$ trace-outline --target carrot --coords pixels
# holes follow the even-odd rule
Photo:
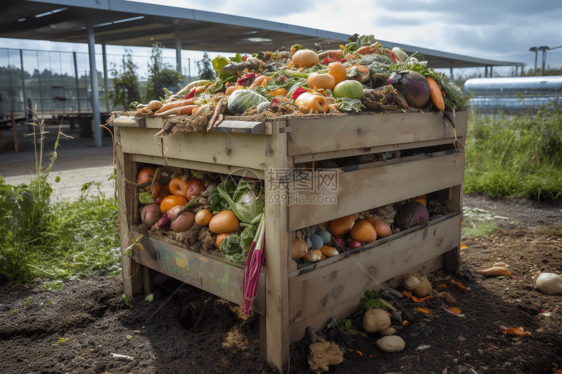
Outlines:
[[[496,266],[491,268],[482,270],[476,270],[476,272],[482,274],[486,276],[511,276],[511,272],[506,268],[502,266]]]
[[[208,80],[199,80],[190,83],[186,86],[176,93],[176,95],[186,94],[191,91],[194,87],[204,83],[210,83],[210,81]]]
[[[340,57],[343,55],[343,51],[341,50],[328,50],[318,54],[319,59],[322,60],[329,57],[329,58]]]
[[[186,105],[179,107],[173,108],[164,112],[154,114],[155,117],[162,117],[172,115],[174,114],[179,115],[181,111],[182,113],[180,114],[192,114],[194,107],[199,107],[196,105]]]
[[[177,115],[189,115],[193,114],[193,110],[196,108],[200,108],[199,107],[198,105],[190,105],[179,108]]]
[[[429,83],[430,95],[432,100],[437,109],[438,109],[443,112],[445,110],[445,106],[443,96],[442,96],[440,88],[436,81],[431,77],[427,77],[428,85]]]
[[[398,62],[397,58],[395,54],[392,50],[388,50],[389,57],[392,61],[396,63]]]
[[[370,46],[363,46],[356,50],[355,53],[362,55],[374,54],[376,50],[375,48],[371,48]]]
[[[249,88],[251,89],[254,88],[258,87],[262,85],[264,81],[267,82],[271,79],[271,77],[265,76],[261,76],[256,78]]]
[[[159,110],[155,112],[157,114],[165,112],[175,108],[177,108],[189,105],[193,105],[197,99],[196,97],[186,100],[179,100],[163,105]]]

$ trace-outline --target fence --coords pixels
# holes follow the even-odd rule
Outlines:
[[[26,116],[28,107],[37,108],[38,116],[47,119],[70,115],[87,114],[92,114],[90,69],[89,64],[88,54],[79,52],[61,52],[13,49],[0,49],[0,119],[6,118],[12,111],[18,116]],[[102,54],[96,54],[96,65],[98,69],[98,79],[100,103],[100,112],[106,113],[112,110],[112,103],[107,94],[113,87],[113,81],[111,77],[111,70],[114,65],[120,66],[123,55],[106,54],[107,66],[104,70],[103,58]],[[196,62],[189,58],[182,58],[182,72],[185,84],[192,80],[191,74],[195,74],[195,66]],[[147,76],[149,57],[133,55],[133,59],[138,66],[141,83]],[[163,57],[164,62],[176,66],[176,58]],[[103,76],[106,70],[109,77]]]

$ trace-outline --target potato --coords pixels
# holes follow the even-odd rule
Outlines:
[[[363,320],[363,326],[365,330],[370,333],[377,332],[381,332],[385,330],[390,327],[391,323],[390,318],[387,312],[381,309],[371,309],[365,313]]]
[[[432,288],[431,284],[425,275],[421,274],[422,273],[418,273],[414,276],[419,280],[420,284],[419,286],[415,288],[414,292],[417,297],[423,297],[429,294],[430,296],[432,293]]]
[[[161,213],[159,204],[147,204],[149,205],[145,205],[141,211],[141,221],[148,226],[152,226],[157,223],[162,216],[162,213]]]
[[[189,211],[184,211],[186,212],[181,213],[172,224],[171,227],[174,232],[183,232],[188,230],[192,227],[195,222],[195,215],[194,213]]]

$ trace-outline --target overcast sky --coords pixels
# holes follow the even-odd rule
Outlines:
[[[556,0],[403,0],[399,2],[384,0],[365,1],[361,0],[347,1],[325,0],[321,2],[298,0],[267,1],[231,0],[134,0],[139,1],[229,14],[281,22],[349,34],[374,34],[378,39],[490,59],[523,62],[529,67],[534,65],[534,54],[528,51],[530,47],[545,45],[553,47],[562,45],[562,1]],[[0,39],[0,48],[18,48],[81,51],[88,52],[85,45]],[[562,48],[548,53],[547,64],[562,66]],[[183,58],[200,59],[201,53],[184,51]],[[108,53],[123,54],[123,47],[108,47]],[[146,55],[150,53],[149,49],[135,48],[133,54]],[[175,52],[171,50],[165,53],[173,58]],[[541,57],[539,53],[539,67]]]

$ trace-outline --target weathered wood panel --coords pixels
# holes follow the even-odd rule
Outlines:
[[[384,281],[393,277],[415,266],[442,254],[458,245],[458,240],[460,236],[462,216],[458,215],[442,222],[431,224],[427,227],[385,244],[365,251],[317,270],[296,277],[289,280],[289,307],[290,323],[295,324],[308,318],[369,289]]]
[[[322,172],[328,182],[331,178],[336,183],[323,183],[321,187],[306,191],[296,190],[290,192],[289,197],[291,204],[289,208],[289,230],[295,230],[369,209],[458,185],[464,176],[465,155],[457,151],[449,151],[436,156],[432,154],[424,156],[415,156],[408,158],[387,161],[378,163],[359,165],[356,171],[345,172],[341,169],[336,169],[332,171]],[[316,199],[316,203],[311,203],[311,199]],[[303,205],[302,201],[308,202]]]
[[[220,261],[212,257],[190,251],[175,244],[170,240],[163,238],[154,238],[149,235],[138,241],[144,246],[143,250],[135,249],[132,256],[134,260],[143,265],[218,296],[242,306],[243,296],[243,268],[227,262]],[[265,288],[266,282],[265,275],[262,271],[258,291],[252,309],[259,314],[265,314]],[[138,237],[139,233],[135,231],[134,236]]]
[[[306,336],[306,330],[309,326],[314,331],[321,331],[332,318],[346,318],[359,310],[360,299],[363,297],[363,293],[356,295],[325,310],[297,323],[291,324],[289,328],[290,344],[298,341]],[[413,273],[420,271],[426,274],[442,268],[443,256],[438,256],[421,264],[406,270],[404,272]],[[380,291],[380,287],[374,286],[370,290]],[[381,284],[386,288],[387,282]],[[393,284],[393,280],[388,282]]]
[[[378,115],[369,115],[371,114],[312,119],[290,119],[290,125],[294,131],[289,135],[288,148],[288,155],[292,156],[297,155],[372,147],[395,144],[419,142],[440,139],[450,139],[453,143],[454,137],[452,130],[449,132],[440,113],[430,112],[426,113],[402,113]],[[457,111],[455,119],[457,126],[457,136],[462,137],[466,136],[467,111]]]
[[[214,132],[179,133],[172,136],[154,137],[158,130],[150,128],[120,128],[122,132],[121,146],[124,152],[133,154],[172,158],[225,165],[235,167],[258,169],[265,169],[265,160],[270,150],[269,140],[272,137],[267,135],[237,134]]]

